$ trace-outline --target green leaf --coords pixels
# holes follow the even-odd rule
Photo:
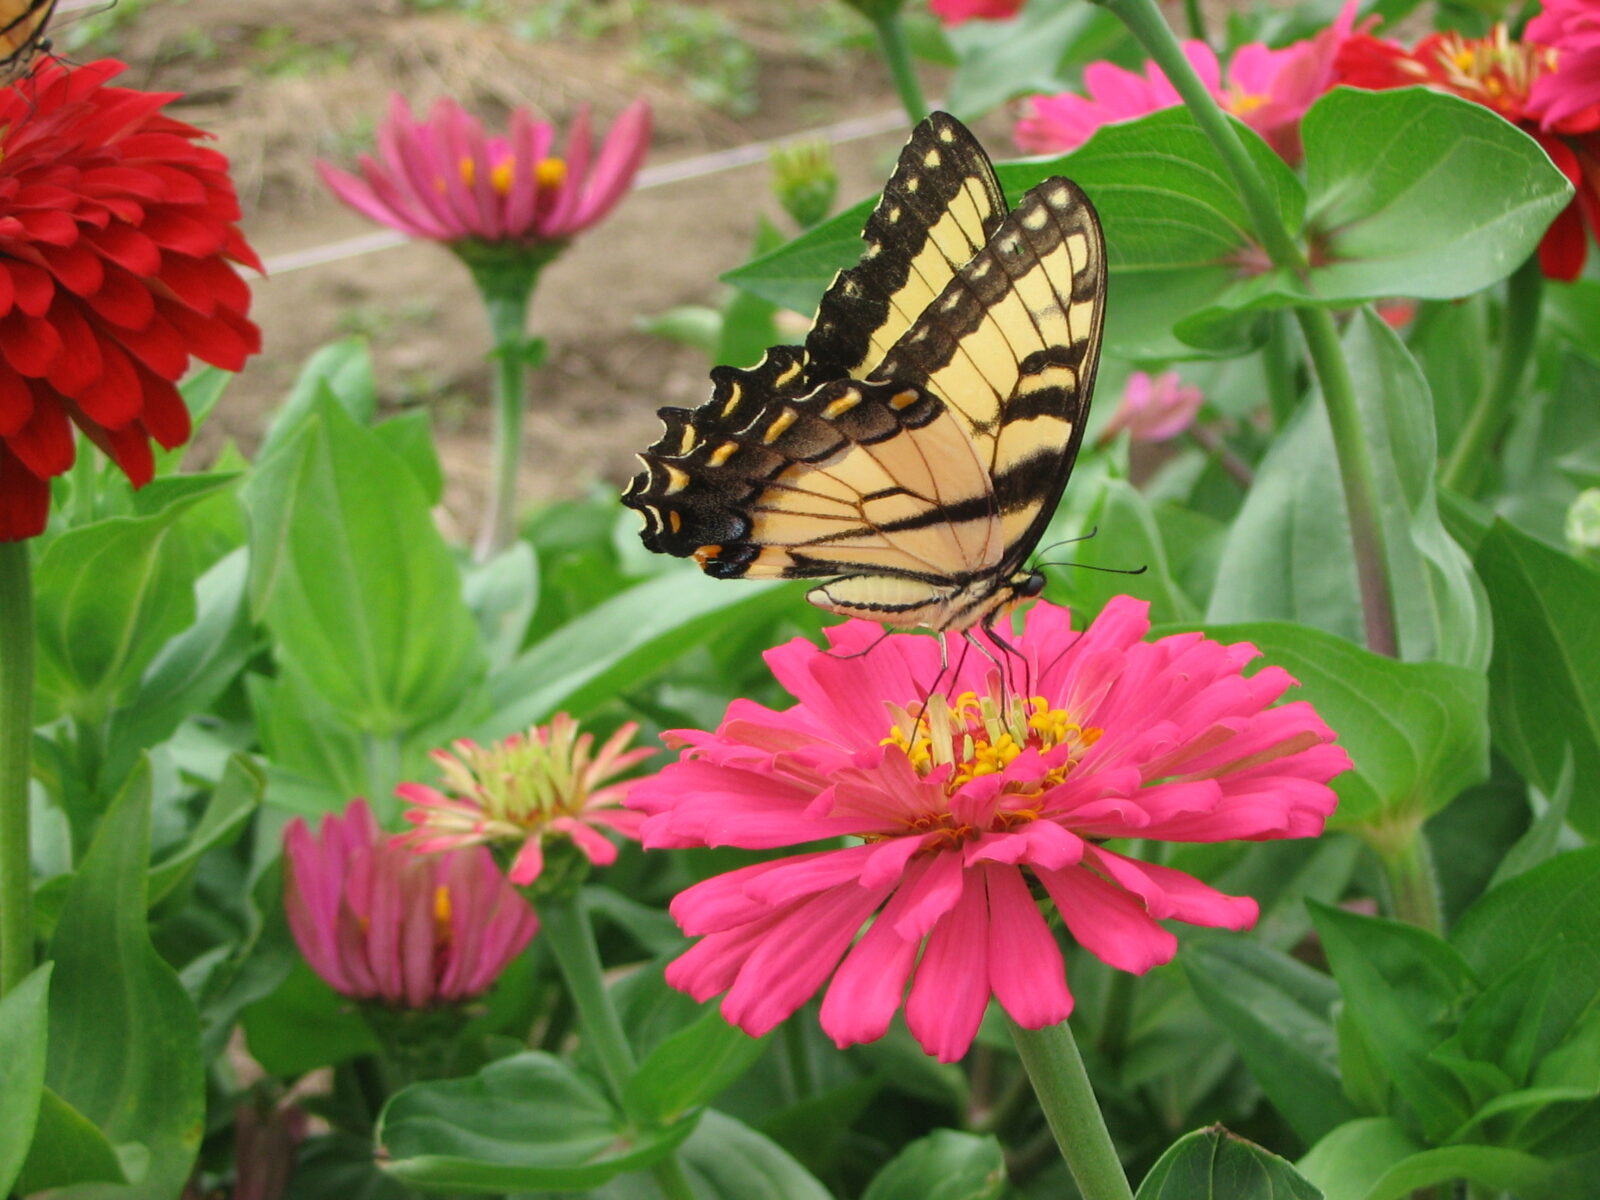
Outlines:
[[[338,995],[302,961],[297,961],[281,985],[265,998],[243,1010],[242,1027],[251,1054],[270,1074],[291,1078],[319,1068],[336,1065],[362,1053],[377,1053],[380,1048],[368,1025],[351,1002]]]
[[[208,803],[182,845],[150,869],[148,886],[150,906],[154,906],[177,886],[206,852],[235,835],[249,819],[261,802],[266,784],[265,775],[259,766],[244,754],[230,755],[222,778],[212,790]]]
[[[177,470],[194,436],[201,428],[234,377],[233,373],[206,364],[189,375],[178,388],[190,415],[191,438],[173,448],[154,447],[155,472],[158,476],[168,474]]]
[[[1288,1163],[1265,1149],[1231,1133],[1219,1125],[1193,1132],[1176,1141],[1159,1159],[1139,1187],[1136,1200],[1208,1200],[1225,1197],[1229,1200],[1323,1200],[1323,1194]]]
[[[372,422],[376,409],[376,386],[368,343],[364,337],[351,336],[319,348],[306,361],[285,403],[274,416],[257,454],[257,461],[264,462],[282,446],[290,441],[326,395],[337,401],[357,424],[367,425]]]
[[[151,945],[146,923],[150,796],[149,767],[141,764],[108,811],[71,886],[50,947],[56,967],[51,989],[47,1082],[60,1097],[93,1122],[115,1143],[138,1142],[146,1148],[149,1163],[137,1183],[117,1190],[119,1200],[166,1200],[180,1191],[188,1178],[204,1131],[205,1091],[197,1010],[175,974]]]
[[[255,648],[255,634],[246,600],[249,558],[243,549],[224,557],[195,583],[196,616],[193,624],[167,641],[150,661],[130,699],[112,712],[107,735],[107,775],[113,779],[124,776],[139,753],[168,739],[184,719],[209,707],[241,672]]]
[[[1339,993],[1333,980],[1293,959],[1243,938],[1216,937],[1196,941],[1187,947],[1181,960],[1194,992],[1211,1016],[1227,1033],[1255,1079],[1284,1118],[1308,1145],[1357,1114],[1343,1094],[1337,1069],[1337,1042],[1330,1015]]]
[[[1526,831],[1507,851],[1497,867],[1485,890],[1489,890],[1546,861],[1556,853],[1564,831],[1574,785],[1572,762],[1569,755],[1562,767],[1554,793],[1547,799],[1535,793],[1534,804],[1537,815]]]
[[[1328,1200],[1363,1200],[1388,1168],[1421,1152],[1424,1147],[1398,1121],[1389,1117],[1367,1117],[1354,1120],[1332,1131],[1314,1146],[1298,1165],[1303,1175],[1323,1190]]]
[[[1390,1166],[1365,1192],[1348,1194],[1361,1200],[1409,1200],[1418,1191],[1464,1179],[1496,1192],[1511,1192],[1521,1200],[1570,1200],[1582,1193],[1572,1191],[1567,1183],[1560,1182],[1560,1168],[1532,1155],[1517,1150],[1475,1145],[1462,1145],[1423,1151]],[[1594,1176],[1579,1175],[1570,1178],[1571,1185]],[[1330,1190],[1327,1200],[1341,1200],[1340,1196]]]
[[[1523,774],[1548,795],[1556,790],[1562,765],[1570,749],[1575,773],[1570,818],[1574,826],[1591,838],[1600,835],[1600,673],[1591,668],[1600,658],[1600,624],[1593,616],[1600,608],[1600,572],[1500,522],[1496,523],[1479,547],[1475,565],[1488,591],[1496,635],[1489,680],[1495,699],[1491,715],[1496,744]]]
[[[862,1196],[862,1200],[998,1200],[1006,1191],[1006,1169],[1002,1150],[995,1138],[943,1129],[910,1144],[877,1173]]]
[[[371,432],[408,466],[419,485],[430,509],[441,503],[444,489],[444,477],[432,433],[430,414],[427,409],[417,408],[374,425]]]
[[[15,1188],[16,1194],[25,1195],[82,1183],[127,1184],[130,1175],[117,1151],[97,1127],[49,1088],[42,1090],[31,1146]],[[131,1167],[141,1158],[144,1147],[132,1145],[122,1147]]]
[[[1534,250],[1552,220],[1569,202],[1573,189],[1534,140],[1483,105],[1422,87],[1370,92],[1339,87],[1320,97],[1301,120],[1311,226],[1323,235],[1319,264],[1308,275],[1310,291],[1326,303],[1344,305],[1396,295],[1443,299],[1469,295],[1507,276]]]
[[[385,1169],[405,1183],[430,1189],[474,1193],[591,1188],[622,1172],[640,1170],[669,1152],[693,1130],[693,1121],[658,1130],[629,1130],[598,1088],[572,1073],[558,1058],[532,1051],[496,1062],[469,1078],[414,1085],[396,1094],[384,1109],[375,1137],[389,1157]]]
[[[1063,60],[1084,61],[1099,57],[1125,33],[1118,21],[1109,11],[1064,0],[1033,0],[1012,20],[1003,22],[971,21],[947,31],[959,54],[958,66],[945,92],[944,108],[964,119],[976,118],[1017,97],[1031,93],[1052,94],[1060,90]]]
[[[736,625],[750,625],[801,601],[800,590],[792,584],[712,580],[693,568],[683,568],[636,585],[554,631],[489,681],[496,717],[481,734],[491,739],[544,720],[561,708],[580,716],[624,688],[641,682],[706,640]]]
[[[1094,538],[1077,542],[1061,552],[1073,562],[1067,567],[1051,569],[1052,578],[1062,579],[1074,606],[1097,612],[1113,595],[1126,594],[1151,601],[1151,620],[1156,623],[1198,621],[1200,611],[1173,579],[1161,530],[1146,498],[1125,480],[1107,478],[1102,483],[1094,502],[1088,507],[1079,528],[1096,530]],[[1110,574],[1095,570],[1095,566],[1120,571],[1144,569],[1139,575]]]
[[[464,582],[464,599],[476,618],[492,670],[511,662],[522,648],[538,603],[539,591],[539,564],[532,548],[527,542],[519,540],[487,562],[469,567]]]
[[[232,483],[232,476],[191,476],[152,484],[170,483],[179,490],[159,512],[137,517],[115,517],[70,530],[55,538],[39,561],[35,574],[39,686],[43,697],[93,723],[120,702],[165,642],[193,620],[196,565],[177,524],[188,509]]]
[[[27,1157],[39,1112],[44,1083],[47,1037],[47,1005],[52,964],[46,963],[36,968],[0,999],[0,1195],[9,1195]]]
[[[653,1050],[625,1086],[625,1104],[629,1111],[655,1123],[668,1125],[698,1106],[710,1102],[752,1065],[765,1049],[765,1040],[749,1036],[726,1021],[717,1007],[706,1007],[694,1023],[668,1037]]]
[[[1436,452],[1433,405],[1422,373],[1399,338],[1374,314],[1364,309],[1350,324],[1343,341],[1379,486],[1378,497],[1402,657],[1409,661],[1436,659],[1481,671],[1488,661],[1490,646],[1487,600],[1466,556],[1441,523],[1434,486]],[[1319,402],[1302,410],[1268,453],[1228,537],[1208,613],[1208,620],[1293,619],[1360,641],[1360,602],[1346,507],[1327,415]]]
[[[1442,1141],[1472,1113],[1465,1086],[1450,1070],[1434,1061],[1430,1055],[1452,1034],[1458,1013],[1479,989],[1467,962],[1446,943],[1423,930],[1394,921],[1365,917],[1312,902],[1312,916],[1345,1000],[1345,1012],[1361,1032],[1400,1094],[1409,1102],[1431,1141]]]
[[[1329,825],[1347,827],[1397,819],[1419,820],[1445,806],[1458,792],[1488,776],[1488,749],[1485,684],[1481,676],[1464,668],[1435,663],[1403,663],[1364,650],[1344,640],[1313,629],[1273,623],[1205,627],[1209,636],[1225,641],[1252,641],[1268,661],[1285,667],[1302,685],[1293,695],[1311,702],[1351,757],[1355,768],[1332,781],[1341,801]]]
[[[695,1130],[677,1153],[697,1200],[833,1200],[828,1191],[802,1166],[773,1141],[731,1117],[713,1110],[705,1112]],[[662,1192],[647,1175],[619,1175],[592,1193],[594,1200],[661,1200]]]
[[[251,604],[274,634],[276,655],[353,725],[380,736],[416,728],[452,709],[483,672],[483,654],[476,625],[463,600],[461,581],[453,557],[433,525],[424,493],[412,473],[376,434],[355,424],[338,405],[323,400],[290,443],[263,463],[242,491],[251,523]]]
[[[1486,980],[1506,974],[1533,955],[1541,954],[1553,947],[1574,946],[1600,937],[1600,891],[1592,886],[1600,867],[1600,847],[1590,847],[1557,856],[1490,890],[1464,914],[1451,934],[1451,941],[1474,972]]]
[[[284,1192],[285,1200],[415,1200],[418,1194],[381,1170],[375,1161],[370,1140],[349,1133],[335,1132],[307,1140],[301,1148]]]

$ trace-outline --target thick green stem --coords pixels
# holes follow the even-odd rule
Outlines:
[[[1379,515],[1376,473],[1360,419],[1349,372],[1331,315],[1324,309],[1306,308],[1296,312],[1328,410],[1350,523],[1369,649],[1394,655],[1396,644],[1391,584]],[[1202,83],[1152,0],[1098,0],[1123,21],[1168,78],[1228,169],[1248,212],[1257,237],[1274,266],[1303,278],[1308,270],[1306,257],[1280,216],[1267,182],[1249,155],[1236,128]]]
[[[1452,449],[1440,477],[1441,485],[1469,497],[1477,490],[1488,454],[1498,439],[1512,410],[1522,401],[1520,389],[1532,356],[1539,320],[1543,289],[1543,277],[1536,255],[1525,261],[1507,280],[1506,322],[1494,375],[1476,401],[1465,426]]]
[[[1132,1193],[1067,1022],[1032,1032],[1010,1021],[1013,1038],[1059,1148],[1084,1200],[1132,1200]]]
[[[1396,918],[1436,934],[1443,934],[1444,925],[1438,881],[1430,846],[1419,822],[1393,837],[1378,836],[1372,840],[1383,866],[1391,894],[1393,913]]]
[[[1295,311],[1319,380],[1331,431],[1349,520],[1367,645],[1370,650],[1393,657],[1398,653],[1394,602],[1383,528],[1380,520],[1377,477],[1348,366],[1331,314],[1325,309],[1306,308]]]
[[[880,45],[882,56],[888,67],[901,102],[911,123],[916,124],[928,115],[929,109],[920,85],[905,38],[900,13],[896,10],[873,19]]]
[[[521,450],[525,396],[525,325],[531,290],[496,294],[486,292],[484,296],[494,340],[496,422],[494,447],[495,467],[488,508],[475,549],[476,561],[485,562],[511,543],[516,533],[516,487]]]
[[[626,1085],[636,1070],[636,1061],[604,981],[602,967],[581,892],[574,891],[569,894],[544,896],[535,903],[541,923],[540,937],[558,965],[580,1019],[583,1035],[595,1052],[613,1099],[626,1111]],[[671,1155],[651,1166],[651,1175],[666,1200],[694,1200],[694,1193],[676,1157]]]
[[[34,954],[29,805],[33,727],[34,629],[29,541],[0,542],[0,996],[8,992],[32,971]]]
[[[1190,38],[1203,41],[1207,39],[1204,17],[1199,0],[1184,0],[1185,17]]]

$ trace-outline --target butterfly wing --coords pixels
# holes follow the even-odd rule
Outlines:
[[[26,73],[44,38],[46,27],[55,9],[57,0],[10,0],[0,8],[0,47],[0,85],[10,85]]]

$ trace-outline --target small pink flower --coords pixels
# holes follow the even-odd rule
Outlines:
[[[1005,20],[1014,17],[1023,7],[1025,0],[929,0],[929,9],[947,26],[955,26],[972,19]]]
[[[564,156],[553,155],[555,133],[551,124],[536,121],[526,108],[513,110],[507,136],[486,136],[480,123],[450,99],[439,99],[426,120],[416,120],[404,99],[395,94],[387,119],[379,130],[377,157],[360,156],[361,178],[322,161],[317,164],[325,182],[343,202],[369,218],[413,237],[442,241],[514,242],[528,245],[560,243],[605,217],[628,189],[649,145],[650,109],[642,98],[628,107],[609,130],[594,161],[588,110],[580,110],[567,137]]]
[[[461,1002],[486,991],[535,934],[538,921],[530,905],[508,884],[486,850],[476,849],[431,857],[417,856],[380,831],[365,801],[352,801],[342,817],[326,815],[316,836],[299,817],[285,829],[285,905],[293,935],[306,961],[333,989],[350,998],[406,1008],[424,1008]]]
[[[546,726],[538,726],[486,748],[464,738],[453,743],[453,751],[435,750],[431,756],[441,766],[446,792],[417,782],[400,785],[395,792],[412,806],[404,816],[417,827],[400,838],[415,851],[426,853],[489,842],[520,843],[509,873],[512,884],[532,884],[544,867],[544,840],[552,836],[570,839],[595,866],[613,863],[618,849],[599,830],[606,829],[636,840],[643,817],[621,807],[629,784],[607,782],[655,753],[650,748],[625,749],[637,730],[636,723],[625,723],[591,758],[592,734],[579,734],[578,722],[561,712]]]
[[[1196,386],[1184,384],[1176,371],[1167,371],[1154,378],[1141,370],[1130,375],[1118,406],[1100,435],[1101,443],[1109,442],[1120,431],[1127,430],[1134,442],[1161,442],[1180,434],[1191,425],[1203,401],[1203,392]]]
[[[1600,0],[1547,0],[1542,11],[1527,24],[1523,38],[1554,50],[1553,65],[1533,80],[1526,109],[1529,114],[1540,119],[1543,129],[1575,134],[1600,129]]]
[[[1183,42],[1184,52],[1210,94],[1224,108],[1260,134],[1286,161],[1297,162],[1301,155],[1298,124],[1309,106],[1334,83],[1334,63],[1340,46],[1352,32],[1356,4],[1351,0],[1332,24],[1312,38],[1276,51],[1258,42],[1239,47],[1229,63],[1225,87],[1216,54],[1201,40]],[[1031,113],[1019,120],[1013,136],[1022,148],[1034,153],[1064,153],[1085,142],[1102,125],[1131,119],[1180,104],[1177,92],[1154,62],[1147,63],[1144,76],[1099,61],[1084,69],[1084,87],[1090,99],[1070,94],[1030,97]]]
[[[1064,1020],[1073,1008],[1061,954],[1032,891],[1041,886],[1080,946],[1118,969],[1141,973],[1173,957],[1177,941],[1161,919],[1242,930],[1257,918],[1254,900],[1222,894],[1179,871],[1135,860],[1105,847],[1116,838],[1202,842],[1315,836],[1337,801],[1326,781],[1350,765],[1331,732],[1305,701],[1273,706],[1294,680],[1277,666],[1243,676],[1254,647],[1221,645],[1193,632],[1146,642],[1146,605],[1120,596],[1081,635],[1072,631],[1067,610],[1041,603],[1032,609],[1008,663],[1018,690],[1002,690],[988,660],[974,652],[942,672],[934,638],[897,636],[862,654],[881,634],[871,622],[849,622],[828,631],[836,657],[800,639],[767,652],[767,663],[800,703],[781,713],[738,699],[716,732],[677,731],[683,759],[633,787],[629,803],[649,815],[643,831],[647,848],[729,845],[760,850],[821,842],[822,848],[712,877],[678,895],[671,910],[686,933],[702,939],[668,968],[668,981],[702,1002],[724,991],[723,1015],[752,1035],[767,1033],[827,982],[820,1022],[840,1046],[879,1038],[904,1000],[908,1027],[927,1051],[948,1062],[966,1052],[992,995],[1024,1027],[1038,1028]]]

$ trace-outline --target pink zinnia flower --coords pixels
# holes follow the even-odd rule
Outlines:
[[[324,180],[342,201],[364,215],[413,237],[442,241],[514,242],[529,245],[560,243],[606,216],[629,188],[648,147],[651,110],[642,98],[629,106],[615,122],[594,159],[588,110],[580,110],[569,131],[563,156],[554,156],[555,131],[550,124],[536,121],[526,108],[513,110],[507,136],[486,136],[480,123],[449,98],[437,100],[427,120],[416,120],[403,97],[394,95],[388,117],[379,130],[377,157],[360,156],[360,178],[322,161],[317,164]]]
[[[1127,430],[1134,442],[1159,442],[1172,438],[1190,427],[1203,401],[1203,392],[1196,386],[1184,384],[1177,371],[1167,371],[1154,378],[1141,370],[1130,375],[1117,408],[1099,436],[1101,443],[1109,442],[1120,431]]]
[[[458,1003],[486,991],[535,934],[538,921],[530,905],[509,885],[486,850],[474,849],[431,857],[418,856],[380,831],[365,801],[352,801],[342,817],[326,815],[316,836],[299,817],[285,829],[285,905],[293,935],[306,961],[333,989],[350,998],[406,1008],[424,1008]]]
[[[1026,0],[929,0],[929,9],[947,26],[955,26],[972,19],[1003,20],[1014,17],[1022,8]]]
[[[1584,132],[1600,128],[1600,0],[1547,0],[1542,11],[1527,24],[1524,34],[1526,40],[1554,50],[1554,60],[1548,69],[1533,81],[1526,110],[1539,119],[1546,130],[1562,127],[1565,132]]]
[[[840,1046],[880,1037],[905,998],[906,1022],[925,1050],[948,1062],[966,1052],[992,995],[1025,1028],[1060,1023],[1073,1009],[1061,952],[1037,906],[1032,885],[1041,886],[1080,946],[1118,969],[1141,973],[1173,957],[1177,942],[1160,919],[1242,930],[1257,918],[1255,901],[1223,894],[1176,870],[1145,863],[1105,848],[1109,838],[1205,841],[1316,836],[1337,802],[1326,781],[1350,764],[1307,702],[1273,705],[1294,680],[1277,666],[1243,676],[1254,647],[1221,645],[1193,632],[1146,642],[1146,605],[1121,596],[1079,635],[1064,609],[1038,603],[1006,661],[1017,690],[1001,690],[989,660],[974,652],[942,671],[935,639],[897,635],[864,654],[882,631],[867,621],[829,629],[834,656],[800,639],[768,652],[766,661],[799,703],[783,712],[736,700],[716,732],[677,731],[683,759],[634,787],[628,802],[650,815],[643,830],[646,847],[731,846],[763,850],[821,842],[823,849],[743,868],[699,883],[677,896],[671,911],[686,933],[703,939],[668,967],[668,982],[702,1001],[725,991],[723,1015],[754,1036],[774,1028],[830,979],[820,1021]]]
[[[1333,84],[1334,62],[1338,49],[1351,32],[1356,11],[1353,1],[1345,6],[1334,23],[1314,37],[1277,51],[1257,42],[1239,47],[1229,65],[1225,87],[1217,56],[1204,41],[1184,41],[1183,51],[1208,91],[1221,106],[1256,131],[1285,159],[1295,163],[1300,157],[1299,123],[1308,107]],[[1104,61],[1086,67],[1083,86],[1088,98],[1068,93],[1028,98],[1032,110],[1019,120],[1013,135],[1021,148],[1033,153],[1064,153],[1084,143],[1100,126],[1132,119],[1180,104],[1179,96],[1156,63],[1147,62],[1143,76]]]
[[[596,866],[613,863],[618,849],[599,830],[606,829],[636,840],[643,817],[621,807],[629,784],[607,782],[655,753],[650,748],[625,749],[637,731],[636,723],[625,724],[592,755],[593,735],[579,732],[578,722],[561,712],[546,726],[538,726],[486,748],[466,739],[456,741],[452,751],[437,750],[431,755],[441,768],[447,793],[420,783],[401,784],[395,792],[413,806],[404,814],[416,827],[400,839],[417,851],[425,853],[482,843],[502,842],[519,844],[508,875],[515,885],[531,885],[543,869],[546,838],[567,838]]]

